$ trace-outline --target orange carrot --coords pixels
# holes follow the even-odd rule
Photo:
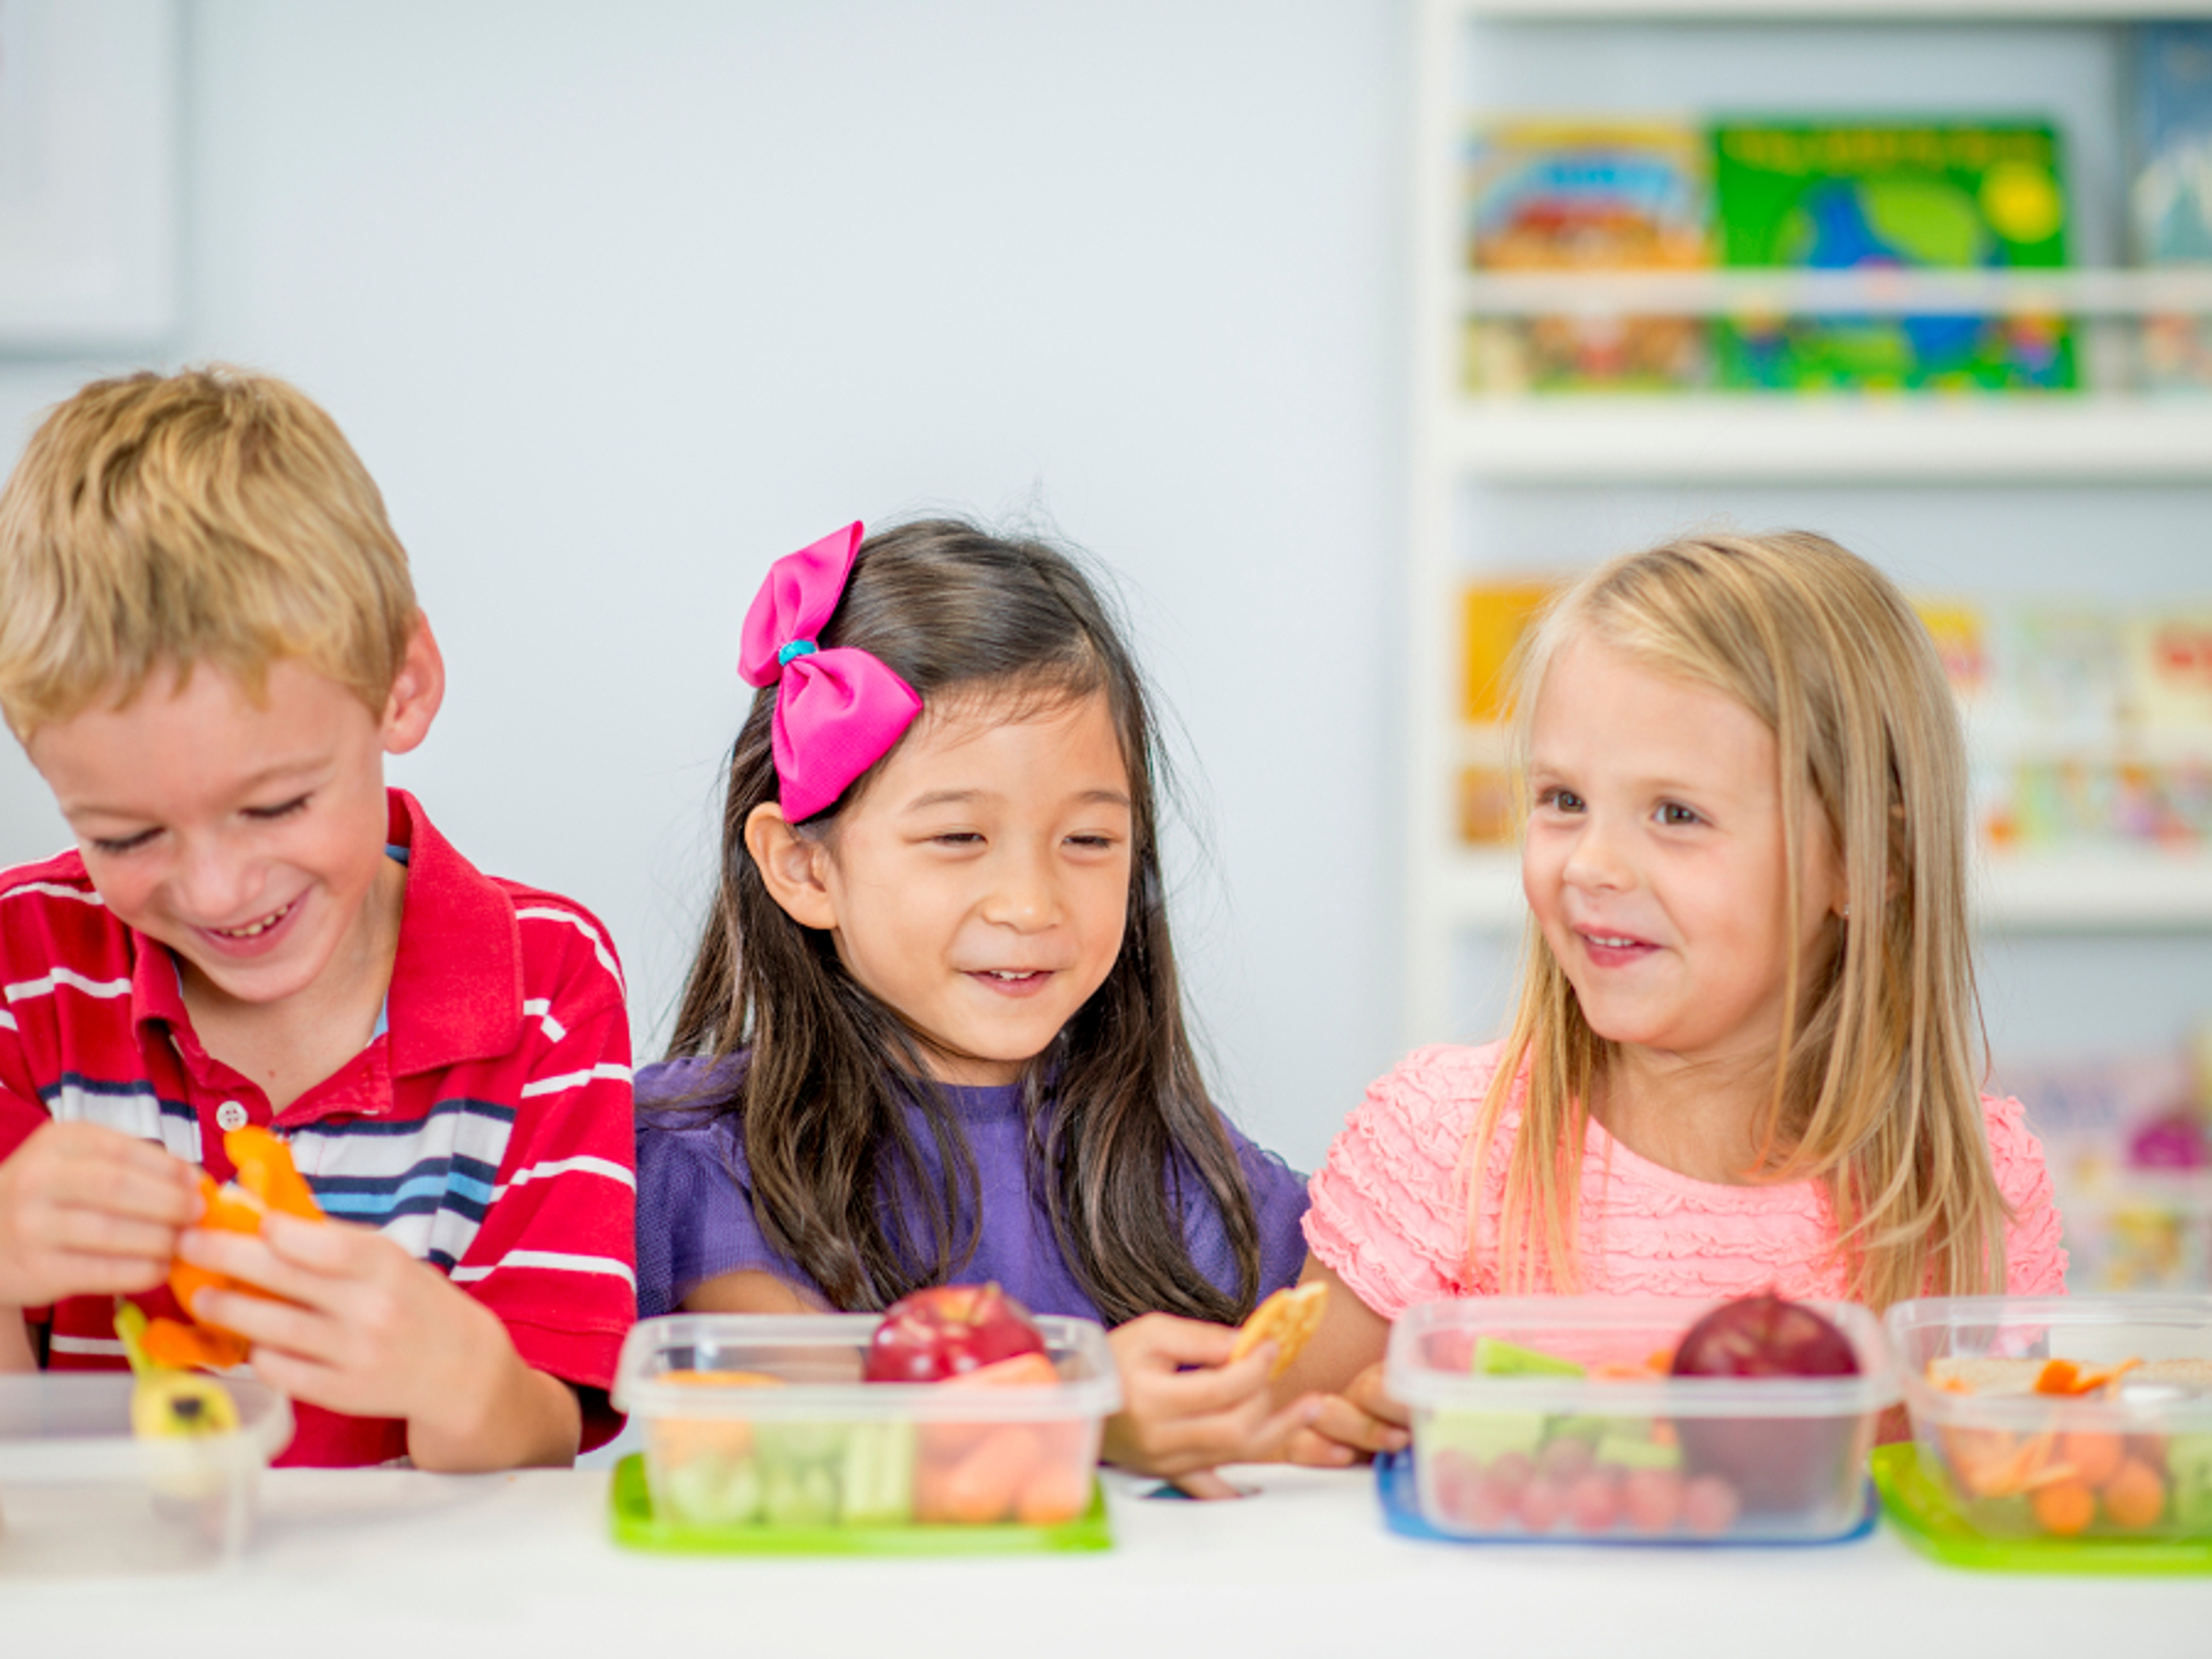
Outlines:
[[[1091,1472],[1086,1466],[1064,1459],[1047,1462],[1034,1471],[1021,1489],[1016,1509],[1017,1519],[1028,1525],[1050,1525],[1073,1520],[1081,1514],[1090,1496]]]
[[[2150,1466],[2130,1457],[2123,1462],[2105,1487],[2102,1495],[2106,1514],[2115,1525],[2130,1530],[2142,1530],[2155,1525],[2165,1511],[2166,1494],[2164,1481]]]
[[[2078,1480],[2066,1480],[2045,1486],[2035,1492],[2030,1500],[2032,1510],[2039,1524],[2050,1533],[2069,1537],[2085,1531],[2095,1516],[2095,1498],[2087,1486]]]
[[[1012,1511],[1022,1486],[1036,1466],[1036,1437],[1025,1425],[1003,1425],[945,1475],[939,1495],[944,1513],[933,1518],[974,1524],[1003,1519]]]
[[[2125,1443],[2121,1437],[2102,1432],[2078,1431],[2062,1434],[2057,1451],[2062,1461],[2071,1466],[2082,1480],[2093,1487],[2102,1486],[2119,1468],[2125,1455]]]

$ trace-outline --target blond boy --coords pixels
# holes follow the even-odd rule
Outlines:
[[[374,485],[330,417],[283,382],[219,368],[93,384],[48,416],[0,497],[0,711],[56,797],[77,849],[0,874],[0,1369],[118,1367],[114,1297],[175,1315],[166,1282],[173,1255],[268,1288],[283,1301],[207,1289],[191,1310],[249,1338],[254,1370],[294,1398],[300,1426],[286,1462],[476,1469],[564,1462],[613,1431],[604,1395],[634,1304],[629,1050],[623,981],[603,928],[569,901],[481,875],[443,840],[410,796],[383,785],[383,760],[422,742],[441,702],[446,672]],[[197,1229],[196,1169],[227,1179],[223,1132],[252,1122],[283,1135],[333,1225],[269,1217],[258,1238]]]

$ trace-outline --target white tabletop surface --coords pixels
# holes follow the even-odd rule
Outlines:
[[[1134,1656],[1182,1652],[1428,1656],[1786,1656],[1788,1659],[2053,1655],[2081,1659],[2212,1654],[2212,1580],[2027,1577],[1960,1572],[1923,1561],[1887,1530],[1852,1545],[1808,1549],[1661,1549],[1560,1546],[1475,1547],[1406,1540],[1383,1530],[1369,1474],[1269,1468],[1231,1471],[1255,1496],[1207,1504],[1145,1498],[1153,1484],[1108,1476],[1117,1547],[1095,1555],[890,1561],[661,1557],[625,1552],[609,1540],[604,1470],[450,1478],[403,1471],[277,1471],[266,1479],[259,1531],[245,1562],[228,1571],[194,1577],[0,1582],[0,1655],[130,1655],[131,1659],[321,1659],[321,1656],[593,1655],[618,1659],[824,1653],[890,1659],[953,1653]]]

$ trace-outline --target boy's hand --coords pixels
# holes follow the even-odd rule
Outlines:
[[[1322,1405],[1319,1397],[1302,1397],[1277,1410],[1268,1385],[1277,1348],[1271,1340],[1237,1363],[1226,1364],[1236,1340],[1236,1328],[1155,1313],[1127,1322],[1109,1335],[1125,1395],[1123,1409],[1107,1422],[1102,1456],[1117,1466],[1170,1478],[1195,1498],[1233,1497],[1234,1490],[1210,1471],[1222,1462],[1278,1461],[1293,1434],[1313,1421]]]
[[[193,1170],[160,1146],[100,1125],[52,1121],[34,1131],[0,1166],[0,1307],[43,1306],[72,1295],[130,1294],[153,1289],[166,1279],[182,1231],[202,1210]]]
[[[1345,1467],[1362,1457],[1402,1449],[1410,1441],[1410,1413],[1383,1390],[1384,1364],[1376,1361],[1357,1374],[1341,1395],[1322,1396],[1321,1408],[1310,1425],[1296,1431],[1287,1444],[1285,1455],[1288,1462],[1317,1467]]]
[[[284,1302],[212,1288],[198,1292],[191,1312],[249,1339],[254,1371],[271,1385],[303,1401],[348,1414],[404,1419],[416,1462],[423,1466],[490,1468],[574,1458],[580,1425],[580,1409],[567,1386],[525,1365],[495,1313],[374,1230],[339,1221],[313,1223],[273,1212],[264,1217],[258,1237],[195,1229],[182,1240],[185,1260],[262,1287]],[[547,1432],[523,1434],[518,1449],[505,1444],[532,1426]]]

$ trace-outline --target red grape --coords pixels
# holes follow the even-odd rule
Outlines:
[[[1692,1531],[1709,1536],[1723,1534],[1735,1522],[1741,1505],[1735,1487],[1717,1475],[1705,1474],[1691,1480],[1682,1492],[1682,1516]]]
[[[1519,1511],[1523,1526],[1531,1532],[1548,1532],[1565,1514],[1567,1505],[1567,1489],[1564,1485],[1547,1476],[1540,1476],[1529,1483],[1519,1496]]]
[[[1623,1504],[1631,1525],[1639,1531],[1656,1534],[1669,1531],[1681,1516],[1684,1501],[1684,1480],[1679,1471],[1668,1468],[1631,1470],[1624,1481]]]
[[[1621,1488],[1615,1476],[1605,1471],[1594,1469],[1576,1480],[1568,1494],[1568,1511],[1575,1528],[1585,1533],[1601,1533],[1611,1529],[1620,1518],[1622,1508]]]

